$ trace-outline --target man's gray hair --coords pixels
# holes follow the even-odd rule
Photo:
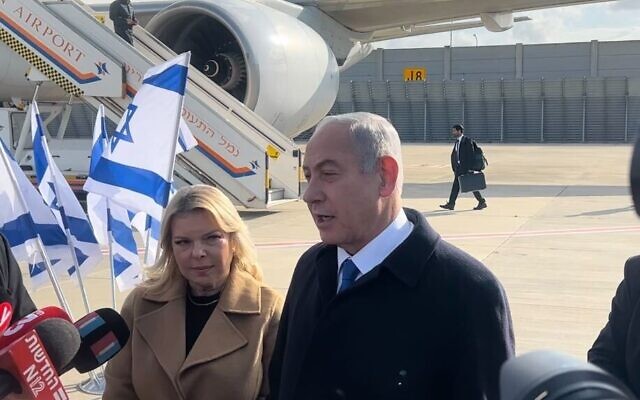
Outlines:
[[[375,114],[364,112],[356,112],[325,117],[317,126],[315,130],[317,132],[327,125],[332,124],[346,125],[352,138],[354,147],[360,159],[360,168],[363,173],[372,173],[375,169],[380,158],[384,156],[390,156],[397,161],[399,170],[397,186],[400,191],[402,190],[403,176],[401,144],[397,130],[393,126],[387,119]]]

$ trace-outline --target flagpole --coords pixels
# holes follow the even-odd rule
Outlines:
[[[151,223],[152,223],[150,215],[146,214],[145,220],[146,234],[144,259],[144,264],[147,265],[147,263],[149,252],[150,245],[151,231]]]
[[[81,274],[80,267],[75,250],[75,240],[69,228],[69,221],[62,205],[58,199],[58,204],[60,216],[64,225],[68,243],[72,258],[74,264],[79,286],[80,286],[81,295],[85,308],[87,314],[91,310],[89,305],[88,298]],[[60,196],[61,192],[57,181],[54,176],[52,180],[56,194],[57,193],[56,197]],[[47,160],[50,167],[56,164],[52,160]],[[43,136],[41,140],[45,140]],[[49,155],[47,152],[47,158]]]
[[[49,258],[46,253],[44,249],[44,245],[40,236],[38,233],[36,239],[40,252],[45,264],[45,267],[52,283],[54,290],[59,302],[63,308],[67,313],[72,320],[74,320],[71,309],[64,296],[52,266]]]
[[[172,159],[170,172],[168,176],[173,180],[173,173],[175,168],[176,156],[176,152],[177,144],[179,136],[181,115],[183,109],[184,103],[184,93],[180,99],[180,105],[178,113],[176,120],[175,129],[176,138],[172,143]],[[185,84],[185,92],[186,90],[186,85],[188,82],[188,71],[190,64],[191,51],[186,51],[186,58],[187,78]],[[167,199],[169,194],[167,193]],[[170,186],[169,191],[170,193]]]
[[[116,284],[115,267],[113,259],[113,240],[111,228],[109,222],[107,222],[107,227],[108,249],[109,255],[110,273],[112,301],[112,308],[116,310]],[[109,199],[105,197],[106,206],[107,212],[107,221],[110,221],[110,204]]]
[[[75,266],[77,278],[86,312],[89,313],[91,309],[89,305],[88,298],[81,274],[79,263],[77,257],[75,250],[75,241],[68,227],[68,221],[64,221],[66,226],[65,231],[68,241],[68,245],[70,249],[73,261]],[[61,216],[66,219],[66,214]]]
[[[109,234],[109,257],[110,261],[111,281],[112,303],[112,307],[113,309],[117,309],[116,297],[116,287],[115,268],[113,260],[112,238]]]
[[[91,312],[91,308],[89,306],[89,298],[82,279],[82,274],[76,253],[76,247],[75,240],[69,228],[69,220],[63,206],[58,203],[60,216],[65,227],[65,232],[67,236],[67,242],[72,259],[76,269],[76,276],[78,279],[78,283],[82,297],[82,301],[86,310],[87,314]],[[100,394],[104,393],[105,384],[104,380],[99,377],[97,373],[93,371],[88,371],[89,379],[86,381],[79,384],[78,386],[81,391],[91,394]],[[54,177],[52,181],[55,189],[56,193],[62,193],[59,189],[58,182]],[[52,160],[48,160],[49,165],[55,165]]]
[[[171,151],[172,157],[171,167],[168,175],[171,179],[169,190],[167,194],[167,201],[171,190],[171,185],[173,182],[173,173],[175,168],[176,158],[176,152],[180,131],[180,127],[181,115],[184,105],[184,95],[182,95],[180,101],[180,105],[178,115],[176,119],[175,130],[175,140],[172,141],[172,147]],[[185,84],[185,92],[186,90],[186,85],[188,82],[188,71],[190,64],[191,51],[187,51],[186,54],[186,58],[187,78]],[[155,259],[157,262],[159,251],[159,249],[156,249]],[[166,208],[166,203],[163,209],[162,214],[164,214],[164,208]],[[150,235],[151,226],[148,231]],[[146,260],[146,253],[145,255],[145,262]],[[148,240],[147,243],[148,246]]]

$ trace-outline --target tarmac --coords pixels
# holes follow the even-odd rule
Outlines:
[[[536,349],[551,349],[564,352],[582,360],[607,319],[612,298],[622,277],[624,261],[640,251],[640,220],[634,211],[630,194],[628,175],[632,145],[482,145],[490,164],[485,171],[488,187],[483,193],[488,203],[488,209],[473,211],[476,202],[471,194],[461,194],[454,211],[441,210],[438,205],[446,202],[453,178],[449,162],[451,144],[407,144],[403,146],[405,175],[404,206],[419,210],[444,238],[482,261],[497,276],[504,286],[510,303],[518,355]],[[298,256],[320,239],[303,201],[280,204],[266,211],[240,210],[257,246],[266,283],[286,293]],[[92,275],[84,277],[91,308],[109,307],[113,303],[106,259],[104,265]],[[64,281],[61,286],[72,307],[75,319],[86,314],[77,285],[71,281]],[[71,371],[62,377],[71,399],[96,399],[101,397],[82,393],[75,386],[89,377]],[[54,305],[58,302],[50,286],[31,293],[37,306]],[[117,309],[121,305],[127,293],[117,293]]]

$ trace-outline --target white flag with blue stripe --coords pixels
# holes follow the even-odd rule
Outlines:
[[[107,200],[101,195],[87,192],[87,213],[92,225],[94,232],[96,238],[100,244],[106,247],[109,243],[109,236],[107,228],[108,223],[107,218]],[[90,177],[98,161],[107,149],[109,138],[108,139],[106,120],[103,105],[99,105],[94,126],[92,148],[90,159],[89,174]]]
[[[111,245],[112,260],[114,268],[114,277],[120,291],[130,290],[142,281],[140,260],[137,251],[137,246],[134,238],[128,213],[124,208],[100,195],[88,192],[87,199],[88,214],[99,242],[105,246]],[[103,154],[108,153],[109,149],[109,139],[107,133],[103,106],[100,105],[98,111],[94,128],[93,144],[89,171],[91,176],[97,162]]]
[[[186,122],[183,118],[180,118],[179,132],[178,141],[178,145],[176,153],[177,154],[187,151],[194,147],[198,145],[197,141],[193,135]]]
[[[71,258],[66,236],[58,224],[55,217],[33,185],[26,176],[4,143],[0,139],[0,205],[0,231],[7,239],[16,260],[29,263],[29,273],[32,285],[36,287],[46,284],[49,280],[36,240],[39,234],[45,251],[50,258],[56,273],[63,276],[68,276],[66,269]]]
[[[36,102],[34,101],[31,108],[31,129],[32,133],[34,162],[38,184],[38,188],[45,202],[51,209],[60,227],[71,236],[79,266],[84,274],[90,273],[98,264],[102,257],[101,250],[85,213],[68,183],[55,163],[48,147],[44,133],[43,125]],[[70,268],[69,273],[74,273],[76,269]]]
[[[112,242],[112,253],[115,279],[121,292],[131,289],[142,282],[142,274],[140,260],[137,251],[137,245],[134,239],[129,213],[124,209],[116,205],[107,209],[108,229]]]
[[[178,136],[189,62],[190,53],[184,53],[174,59],[148,70],[144,77],[143,84],[128,107],[117,128],[109,145],[110,152],[99,159],[96,164],[93,173],[85,182],[85,190],[102,195],[134,212],[145,212],[159,221],[168,200],[178,142]]]
[[[144,248],[145,252],[143,261],[145,265],[154,265],[156,261],[158,252],[160,235],[160,229],[161,225],[160,221],[156,220],[144,213],[139,213],[134,215],[130,214],[132,226],[139,232],[145,244]]]
[[[161,222],[144,213],[136,213],[130,212],[131,225],[141,234],[144,242],[144,256],[143,263],[146,265],[154,265],[157,259],[159,246]],[[196,146],[197,142],[181,118],[181,130],[179,140],[179,145],[177,149],[177,154],[187,151]],[[176,187],[172,185],[170,191],[170,199],[176,193]],[[183,122],[186,130],[182,129]]]

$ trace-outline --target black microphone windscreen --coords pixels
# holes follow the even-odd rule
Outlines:
[[[540,350],[521,355],[506,361],[501,367],[500,376],[500,400],[533,400],[537,399],[554,400],[591,400],[595,399],[604,400],[634,400],[633,396],[625,386],[612,376],[594,365],[579,361],[561,353]]]
[[[76,356],[68,368],[75,368],[78,372],[83,373],[90,371],[104,364],[119,352],[125,345],[129,339],[130,331],[125,321],[115,310],[108,308],[103,308],[95,311],[87,315],[75,323],[81,337],[81,346]]]
[[[61,373],[63,367],[73,360],[81,345],[81,338],[75,326],[66,320],[59,318],[48,318],[37,325],[35,329],[46,351],[59,374]]]

